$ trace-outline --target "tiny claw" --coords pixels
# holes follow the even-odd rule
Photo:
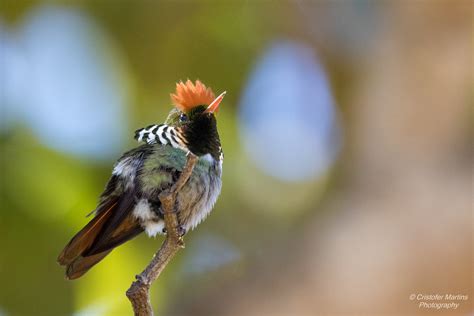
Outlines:
[[[185,235],[187,231],[186,232],[186,228],[185,228],[181,225],[180,224],[177,228],[178,235],[180,238],[184,236]]]
[[[186,230],[182,225],[179,225],[177,228],[178,237],[181,238],[185,235],[187,231]],[[167,230],[165,226],[162,230],[163,235],[164,234],[167,234]]]
[[[144,284],[146,283],[145,280],[145,278],[140,274],[141,275],[137,275],[135,276],[136,280],[137,281]]]

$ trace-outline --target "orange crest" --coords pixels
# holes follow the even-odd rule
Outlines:
[[[195,107],[199,105],[210,105],[215,98],[214,92],[211,89],[206,87],[203,83],[198,80],[197,79],[194,85],[189,79],[185,82],[187,83],[180,82],[176,84],[176,93],[170,95],[173,103],[176,107],[183,112],[188,112]]]

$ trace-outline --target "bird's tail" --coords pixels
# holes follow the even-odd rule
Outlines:
[[[114,248],[137,235],[143,231],[138,222],[129,212],[125,212],[119,204],[123,204],[116,200],[105,205],[98,209],[95,217],[82,229],[77,233],[65,247],[58,257],[58,263],[63,266],[66,266],[66,279],[75,279],[81,276],[111,252]]]

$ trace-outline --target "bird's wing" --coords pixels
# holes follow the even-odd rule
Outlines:
[[[143,231],[143,229],[140,225],[136,217],[134,217],[132,213],[136,202],[136,192],[130,190],[120,196],[116,206],[109,218],[95,238],[94,242],[88,250],[83,253],[87,256],[94,255],[112,249],[133,238]]]
[[[148,154],[152,152],[150,145],[143,145],[123,155],[115,166],[113,174],[100,198],[100,202],[95,212],[94,218],[81,230],[74,236],[58,257],[59,264],[67,266],[66,275],[70,280],[81,276],[102,259],[114,248],[141,233],[143,230],[138,221],[132,214],[136,201],[136,196],[140,195],[139,188],[131,184]]]
[[[151,145],[142,145],[125,153],[118,161],[114,167],[111,178],[101,196],[99,206],[96,212],[96,217],[100,216],[104,210],[104,206],[115,200],[115,205],[107,219],[98,233],[94,237],[94,242],[82,253],[89,256],[111,249],[134,237],[143,231],[138,221],[132,214],[137,201],[141,195],[141,189],[137,182],[138,176],[148,156],[152,154],[153,150]]]

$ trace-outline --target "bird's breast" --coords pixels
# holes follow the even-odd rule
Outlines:
[[[177,208],[179,212],[179,219],[181,224],[188,230],[192,229],[198,225],[209,213],[212,209],[221,191],[222,183],[221,177],[222,173],[222,160],[217,161],[209,155],[203,155],[199,160],[194,170],[192,175],[186,184],[181,190],[177,197]]]
[[[222,172],[222,159],[216,160],[210,155],[205,155],[200,157],[187,183],[182,187],[177,196],[176,203],[176,207],[180,224],[188,231],[196,227],[211,211],[220,193],[222,184],[221,178]],[[164,226],[163,220],[157,216],[156,211],[153,211],[148,199],[152,197],[155,189],[152,181],[148,181],[146,185],[142,184],[141,188],[148,188],[142,194],[143,198],[139,201],[134,208],[133,213],[149,236],[154,236],[162,233]],[[160,174],[149,174],[148,176],[155,179]],[[162,169],[153,169],[155,173]]]

